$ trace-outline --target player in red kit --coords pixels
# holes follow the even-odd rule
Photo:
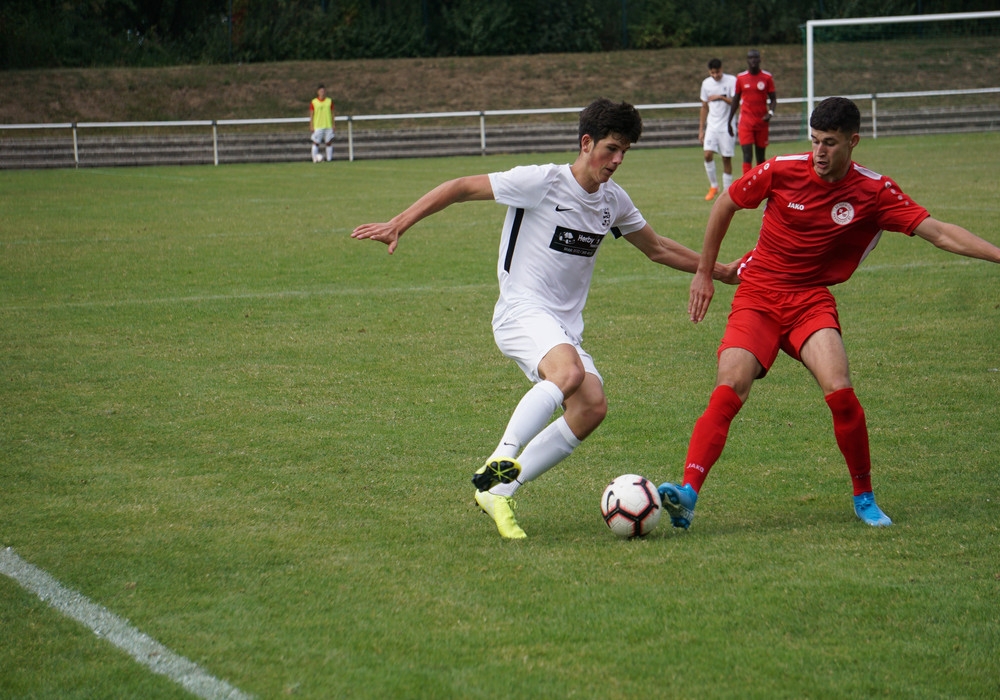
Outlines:
[[[827,287],[846,281],[879,241],[883,229],[919,236],[943,250],[1000,264],[1000,248],[957,225],[936,220],[906,195],[894,181],[852,162],[852,152],[859,142],[860,112],[847,98],[835,97],[821,101],[810,118],[812,152],[776,157],[741,178],[716,200],[708,221],[699,267],[690,287],[689,315],[696,324],[704,318],[715,290],[710,274],[732,219],[739,209],[754,209],[767,200],[757,245],[743,258],[739,284],[718,353],[717,383],[705,411],[694,425],[681,484],[663,483],[658,490],[675,527],[689,528],[701,486],[726,445],[730,424],[749,396],[753,381],[765,377],[780,349],[803,364],[815,378],[832,413],[834,433],[852,479],[855,514],[871,526],[891,526],[891,519],[874,503],[868,433],[865,415],[853,389],[834,298]]]
[[[769,143],[769,124],[777,104],[775,86],[772,74],[760,68],[760,52],[752,48],[747,55],[748,70],[740,73],[737,77],[735,97],[731,104],[729,133],[733,136],[732,119],[738,109],[740,111],[738,131],[738,135],[743,154],[743,174],[751,170],[755,149],[758,166],[765,161],[766,148]]]

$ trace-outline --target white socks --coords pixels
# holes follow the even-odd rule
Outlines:
[[[507,484],[500,484],[489,491],[494,495],[513,496],[520,486],[540,476],[572,453],[581,442],[572,432],[562,415],[530,441],[518,458],[522,470],[517,480]]]
[[[333,157],[333,146],[325,147],[325,156],[327,162],[332,161]],[[312,155],[314,162],[316,158],[320,153],[320,145],[313,143],[312,148]]]
[[[716,169],[714,161],[709,162],[705,160],[704,164],[706,172],[710,185],[713,189],[718,187],[718,182],[716,174]]]
[[[507,484],[499,484],[489,491],[495,495],[512,496],[521,485],[533,480],[570,455],[581,442],[573,433],[563,415],[549,423],[552,414],[562,405],[564,398],[562,391],[552,381],[541,381],[533,386],[522,398],[512,414],[500,443],[487,462],[503,458],[516,458],[523,469],[517,480]]]
[[[546,426],[555,410],[561,405],[564,399],[563,392],[551,381],[541,381],[533,386],[521,399],[511,416],[500,443],[486,462],[505,457],[516,457],[524,445],[533,438]]]
[[[718,182],[715,165],[714,161],[704,163],[707,176],[711,187],[714,188],[718,188]],[[723,189],[727,191],[733,181],[733,174],[723,172]]]

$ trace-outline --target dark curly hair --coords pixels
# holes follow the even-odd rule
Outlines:
[[[582,110],[579,117],[579,130],[578,137],[581,143],[584,135],[588,135],[595,141],[599,141],[611,134],[616,134],[628,139],[629,143],[637,143],[642,131],[642,121],[637,109],[627,102],[615,103],[606,98],[599,98]]]
[[[829,97],[820,102],[815,108],[810,119],[810,126],[814,129],[827,132],[838,131],[848,134],[858,133],[860,129],[861,118],[859,109],[852,100],[842,97]]]

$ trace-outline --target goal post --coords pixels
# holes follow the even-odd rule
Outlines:
[[[994,37],[1000,47],[1000,11],[977,12],[852,18],[808,20],[805,25],[806,81],[806,123],[812,113],[817,96],[816,72],[817,68],[816,52],[817,44],[816,36],[817,30],[842,27],[868,28],[873,29],[882,25],[913,25],[920,22],[927,26],[932,26],[936,23],[965,23],[974,32],[985,32],[990,42]],[[874,94],[876,90],[858,82],[851,83],[855,93],[864,91],[868,94]],[[1000,55],[1000,48],[996,50],[989,48],[986,55]],[[989,79],[996,81],[998,73],[992,72]],[[918,39],[916,46],[921,46]]]

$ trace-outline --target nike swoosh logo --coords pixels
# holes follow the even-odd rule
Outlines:
[[[562,212],[571,211],[574,209],[571,207],[563,207],[557,204],[555,208],[556,212]]]

